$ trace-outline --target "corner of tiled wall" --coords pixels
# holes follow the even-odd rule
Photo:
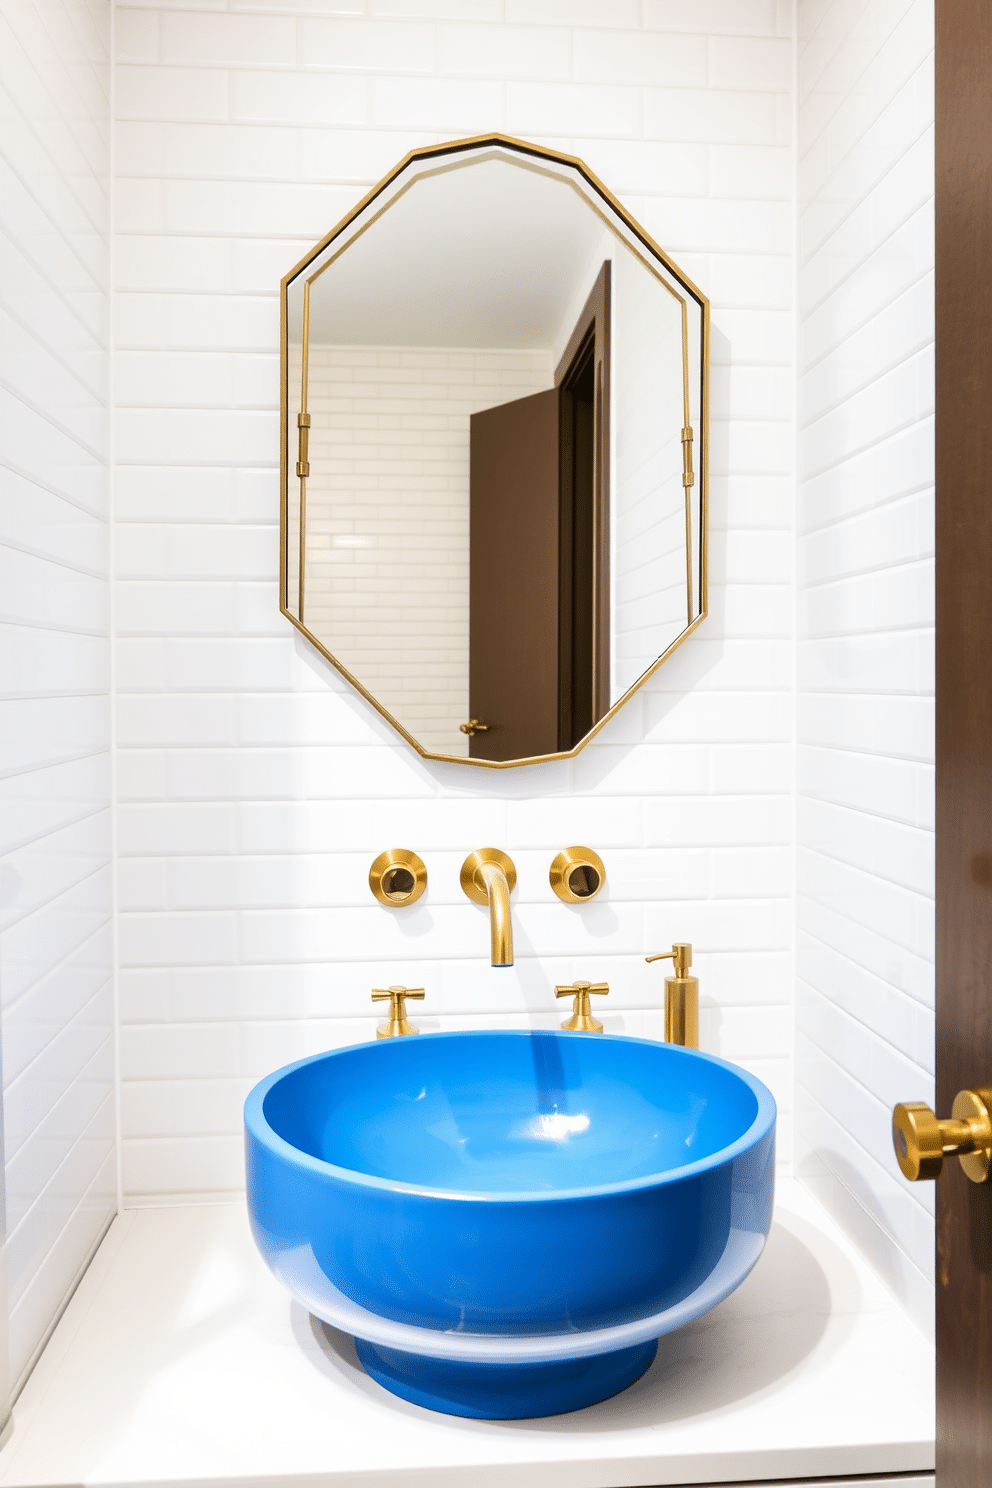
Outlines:
[[[925,1331],[933,1330],[933,1188],[906,1184],[896,1166],[889,1131],[891,1108],[899,1099],[933,1099],[933,10],[929,0],[872,0],[854,17],[848,4],[799,2],[799,277],[800,393],[797,1029],[797,1173],[837,1215]]]
[[[110,6],[103,0],[61,0],[45,5],[26,2],[4,7],[0,39],[2,114],[0,137],[0,344],[0,500],[3,534],[0,550],[0,796],[3,804],[0,875],[0,988],[6,1175],[6,1274],[11,1378],[16,1389],[116,1210],[111,891],[107,421],[109,268]]]

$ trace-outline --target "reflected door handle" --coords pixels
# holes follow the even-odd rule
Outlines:
[[[992,1087],[960,1091],[953,1102],[951,1119],[939,1120],[929,1106],[921,1102],[899,1103],[893,1110],[892,1131],[895,1153],[903,1175],[912,1181],[933,1180],[940,1176],[945,1156],[958,1156],[965,1174],[974,1184],[987,1182],[992,1166]]]
[[[473,736],[477,733],[483,733],[489,731],[490,726],[475,718],[471,718],[466,722],[459,726],[461,732],[466,735]]]

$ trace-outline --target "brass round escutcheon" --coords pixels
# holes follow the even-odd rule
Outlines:
[[[904,1176],[911,1181],[934,1180],[941,1174],[945,1156],[957,1155],[967,1177],[974,1183],[986,1183],[992,1168],[992,1087],[960,1091],[953,1102],[951,1119],[939,1120],[929,1106],[922,1102],[898,1103],[893,1110],[892,1123],[893,1144],[899,1166]]]
[[[600,891],[606,879],[605,867],[602,860],[596,852],[587,847],[575,846],[561,851],[552,862],[549,873],[550,884],[558,898],[567,903],[582,903],[594,898]]]
[[[484,848],[469,854],[462,865],[460,872],[460,884],[464,893],[472,902],[482,905],[489,905],[489,896],[484,877],[480,871],[485,864],[494,864],[502,868],[506,879],[508,889],[512,891],[516,883],[516,872],[514,864],[507,854],[496,848]]]
[[[389,907],[405,907],[417,901],[424,892],[427,884],[427,870],[422,860],[417,854],[405,849],[390,849],[378,855],[372,864],[369,873],[369,886],[374,896],[380,903]]]

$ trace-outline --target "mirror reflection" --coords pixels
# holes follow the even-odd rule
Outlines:
[[[705,301],[577,163],[511,141],[486,141],[414,154],[284,281],[284,423],[283,609],[423,753],[503,764],[574,750],[705,614]]]

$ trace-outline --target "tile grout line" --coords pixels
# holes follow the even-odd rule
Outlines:
[[[116,74],[117,0],[108,0],[110,25],[109,48],[109,179],[108,304],[108,484],[109,506],[110,752],[112,886],[112,951],[115,1150],[115,1190],[116,1212],[120,1216],[124,1211],[123,1164],[119,912],[118,765],[116,641],[117,637],[116,574],[116,329],[115,306],[116,278]]]

